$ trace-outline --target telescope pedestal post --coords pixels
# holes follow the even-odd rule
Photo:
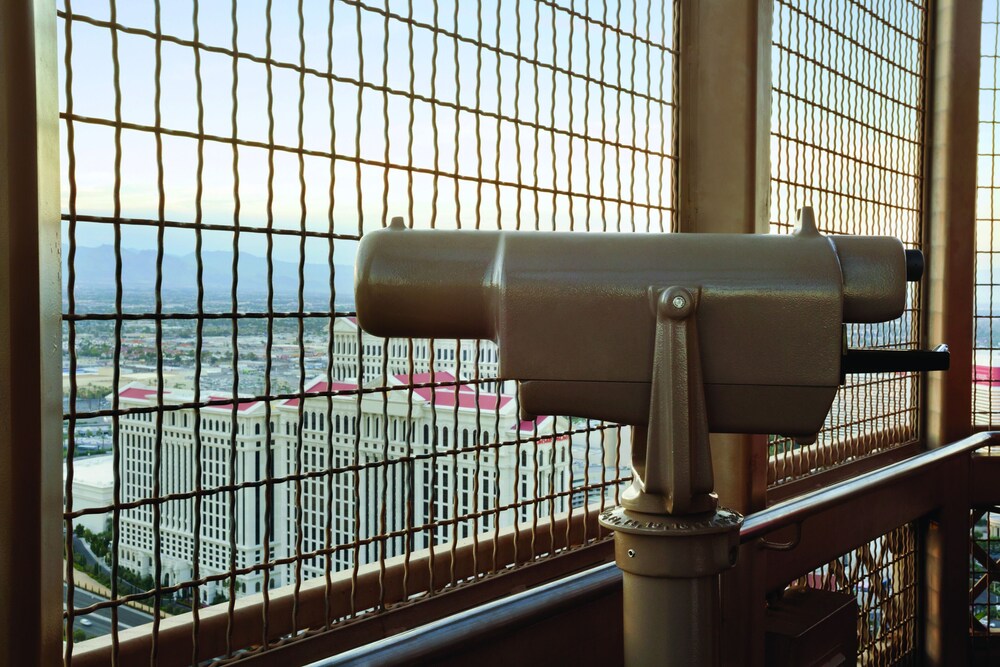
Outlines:
[[[735,564],[742,516],[723,507],[713,513],[683,516],[648,515],[618,507],[603,512],[600,524],[615,531],[615,561],[623,573],[623,601],[625,665],[632,667],[649,665],[682,666],[712,666],[718,664],[720,615],[719,574]]]
[[[696,326],[697,290],[675,287],[653,293],[657,319],[649,426],[633,430],[633,484],[622,494],[622,506],[604,511],[599,519],[602,526],[615,531],[616,563],[623,572],[623,597],[625,664],[631,667],[648,665],[709,666],[717,665],[720,620],[719,573],[735,565],[742,515],[718,506],[713,484],[706,413]]]

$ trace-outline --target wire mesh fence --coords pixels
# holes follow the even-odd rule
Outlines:
[[[996,0],[986,0],[983,4],[978,148],[976,222],[976,240],[974,372],[972,380],[973,402],[973,426],[980,429],[992,428],[997,424],[1000,411],[1000,358],[996,352],[1000,339],[1000,329],[997,325],[997,294],[998,280],[997,253],[998,197],[997,174],[998,142],[997,129],[1000,122],[997,76],[1000,57],[1000,16]]]
[[[970,515],[969,598],[969,626],[972,656],[981,664],[990,664],[997,661],[1000,656],[995,640],[996,633],[1000,631],[1000,506],[972,508]]]
[[[1000,359],[997,355],[1000,334],[997,311],[997,232],[998,218],[997,146],[1000,117],[998,113],[998,63],[1000,59],[1000,7],[995,0],[984,0],[983,6],[981,46],[976,218],[976,254],[974,308],[975,337],[973,342],[972,423],[974,429],[985,430],[996,428],[1000,411]],[[990,636],[1000,628],[1000,574],[997,569],[1000,558],[1000,511],[997,507],[973,508],[971,515],[969,578],[969,625],[974,657],[987,663],[999,659],[1000,654]]]
[[[857,664],[865,666],[881,666],[918,664],[917,640],[919,608],[917,530],[916,524],[906,524],[847,553],[827,565],[793,583],[793,587],[803,587],[848,593],[856,598],[858,613],[858,647]]]
[[[1000,577],[997,576],[1000,559],[1000,512],[997,507],[986,507],[972,510],[971,515],[969,588],[970,614],[970,632],[974,635],[988,635],[1000,629]]]
[[[771,232],[790,232],[795,209],[805,205],[814,206],[821,231],[836,234],[884,234],[899,237],[907,248],[920,248],[923,219],[923,161],[928,13],[925,1],[893,0],[872,3],[852,2],[809,3],[798,0],[774,0],[772,24],[771,167],[770,194]],[[918,383],[916,374],[850,376],[838,395],[815,445],[800,446],[790,439],[772,437],[769,444],[769,485],[777,485],[868,455],[917,440]],[[905,349],[917,346],[920,338],[920,284],[911,282],[903,317],[887,324],[848,326],[847,343],[853,347]]]
[[[63,196],[66,663],[71,665],[76,642],[107,633],[116,663],[122,628],[148,624],[154,662],[163,617],[191,613],[192,663],[201,660],[202,606],[220,603],[227,609],[225,657],[245,654],[233,621],[237,597],[258,595],[263,633],[251,643],[258,652],[274,645],[268,626],[272,590],[293,590],[293,617],[302,619],[298,594],[311,578],[331,583],[376,568],[378,576],[350,588],[348,610],[322,627],[385,608],[390,568],[402,562],[403,601],[555,552],[554,517],[568,517],[562,548],[595,540],[596,532],[569,539],[573,514],[594,516],[628,476],[627,428],[554,416],[522,421],[513,387],[498,378],[497,348],[490,342],[376,339],[359,330],[353,316],[352,266],[358,240],[399,213],[416,227],[669,232],[674,223],[675,3],[576,0],[525,2],[245,2],[60,0],[59,7]],[[495,549],[471,569],[455,566],[467,543],[494,543],[512,532],[531,535],[510,558]]]

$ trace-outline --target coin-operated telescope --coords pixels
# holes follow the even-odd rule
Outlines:
[[[820,429],[846,373],[947,369],[948,351],[849,351],[844,334],[844,324],[884,322],[900,317],[906,306],[907,281],[920,279],[923,257],[890,236],[825,236],[817,231],[811,208],[801,210],[794,235],[557,233],[411,230],[397,217],[388,228],[363,237],[356,266],[356,309],[361,328],[379,337],[490,338],[500,347],[500,378],[518,380],[522,413],[563,414],[633,424],[633,485],[622,494],[622,506],[603,513],[601,523],[616,531],[616,559],[623,570],[627,664],[712,664],[717,653],[710,616],[718,604],[718,573],[734,564],[742,516],[717,506],[707,433],[778,433],[809,442]]]

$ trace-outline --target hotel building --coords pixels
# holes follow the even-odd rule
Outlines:
[[[293,567],[301,567],[305,579],[323,574],[328,566],[335,571],[436,545],[569,509],[573,473],[570,437],[550,435],[568,428],[566,418],[519,419],[515,397],[500,383],[463,384],[474,377],[477,353],[480,378],[496,377],[496,346],[487,342],[414,340],[389,342],[388,382],[382,382],[382,341],[358,332],[355,322],[339,322],[334,332],[334,382],[321,377],[305,383],[305,397],[273,401],[238,400],[235,409],[229,395],[202,393],[201,400],[215,403],[197,410],[184,406],[194,402],[193,392],[164,388],[162,424],[156,421],[157,389],[132,383],[119,391],[119,403],[130,412],[119,417],[122,503],[178,494],[182,497],[161,502],[157,513],[151,503],[124,510],[121,521],[121,563],[142,575],[153,574],[158,527],[161,577],[165,585],[192,579],[196,530],[200,538],[198,561],[200,578],[245,569],[237,578],[238,592],[259,592],[264,585],[263,561],[288,558],[302,564],[271,566],[270,587],[295,581]],[[203,602],[228,589],[227,580],[201,586]],[[360,385],[347,371],[356,368],[359,344],[366,359]]]

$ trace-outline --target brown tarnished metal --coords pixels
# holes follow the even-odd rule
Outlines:
[[[61,530],[61,430],[59,421],[61,390],[60,302],[59,157],[57,38],[53,6],[44,0],[11,0],[0,3],[0,536],[0,665],[59,665],[61,646]]]

